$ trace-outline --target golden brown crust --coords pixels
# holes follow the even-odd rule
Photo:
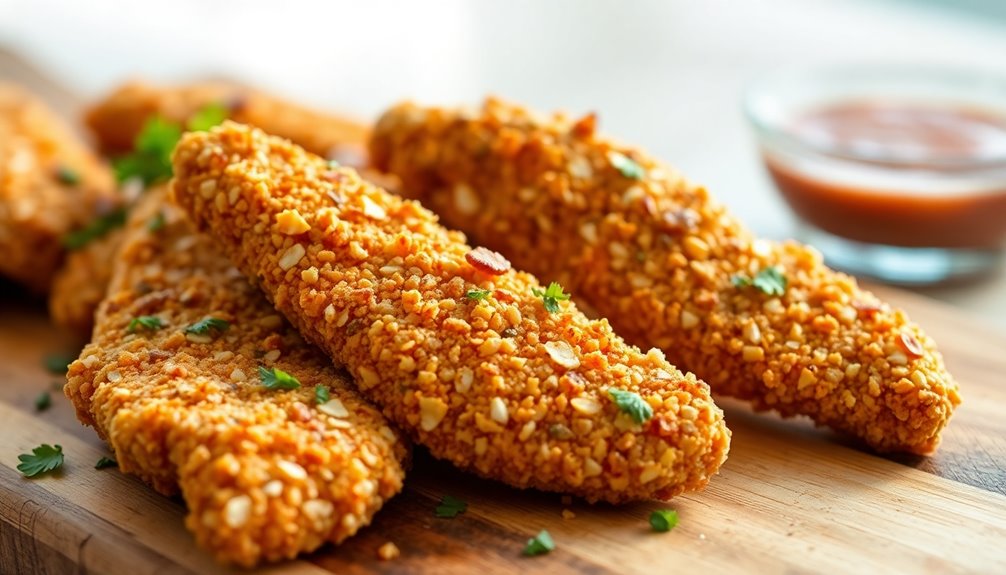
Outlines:
[[[306,335],[353,374],[362,393],[383,407],[385,414],[438,456],[477,473],[515,485],[577,494],[591,500],[621,501],[673,495],[704,486],[726,457],[729,434],[705,384],[669,365],[657,349],[645,354],[621,341],[604,320],[590,321],[570,302],[560,302],[557,313],[549,313],[531,290],[540,286],[531,275],[510,270],[498,275],[483,274],[465,260],[471,249],[460,234],[439,227],[432,213],[364,181],[350,168],[331,169],[322,159],[255,129],[228,122],[208,133],[188,133],[176,149],[174,190],[177,200],[250,277],[254,277],[276,305]],[[637,392],[654,413],[640,425],[615,405],[608,393],[611,388]],[[489,290],[481,300],[465,295],[473,289]]]
[[[195,233],[178,208],[163,204],[164,186],[150,191],[134,209],[115,266],[108,297],[99,309],[93,341],[70,366],[65,390],[83,423],[91,425],[111,444],[122,471],[138,475],[164,494],[180,491],[189,508],[186,524],[198,542],[220,560],[245,566],[292,557],[328,542],[339,542],[367,524],[383,503],[401,489],[407,447],[378,412],[352,391],[345,375],[334,369],[328,359],[304,341],[216,250],[208,239]],[[281,369],[297,378],[302,387],[291,391],[265,389],[260,381],[259,366]],[[207,317],[228,320],[229,329],[186,335],[184,328]],[[129,328],[130,321],[141,316],[157,316],[165,325],[160,329]],[[329,388],[333,403],[317,405],[314,386]],[[160,210],[166,223],[159,231],[151,232],[146,224]]]
[[[477,241],[508,256],[517,266],[560,282],[606,317],[631,343],[660,346],[671,361],[707,380],[716,393],[748,399],[759,409],[774,409],[787,416],[808,415],[818,423],[858,436],[880,451],[931,452],[959,400],[957,386],[931,340],[901,310],[889,309],[847,275],[828,270],[815,250],[793,243],[772,243],[756,239],[702,189],[636,149],[620,146],[595,135],[593,115],[574,122],[560,116],[541,119],[518,107],[491,100],[479,111],[456,111],[403,104],[387,112],[376,127],[370,151],[376,167],[399,176],[407,193],[434,209],[447,225],[459,227]],[[781,298],[733,285],[734,276],[750,277],[774,265],[782,269],[790,285]],[[914,355],[904,339],[916,338],[924,351]],[[621,158],[628,158],[643,170],[637,175]]]
[[[81,248],[68,253],[62,266],[55,275],[51,288],[48,302],[51,319],[58,325],[85,339],[90,335],[94,324],[94,315],[100,303],[104,299],[111,276],[115,256],[125,233],[120,229],[115,229],[103,236],[94,240]]]
[[[64,255],[62,240],[66,235],[89,224],[94,217],[114,210],[119,202],[111,173],[49,109],[19,86],[0,84],[0,255],[0,272],[41,293],[47,292]]]

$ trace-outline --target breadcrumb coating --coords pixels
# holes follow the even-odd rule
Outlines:
[[[361,179],[352,169],[334,167],[288,142],[231,122],[210,131],[186,134],[174,153],[174,195],[201,229],[207,229],[247,276],[254,277],[280,311],[354,377],[361,392],[383,408],[385,414],[435,455],[464,469],[520,487],[533,487],[614,502],[672,495],[703,487],[725,459],[730,438],[721,411],[710,399],[706,384],[668,364],[657,349],[644,353],[620,340],[605,320],[588,320],[570,301],[556,301],[556,313],[546,311],[534,277],[511,269],[482,271],[468,262],[472,251],[461,234],[441,227],[431,212]],[[612,389],[625,391],[638,419],[614,403]]]
[[[108,296],[99,309],[93,341],[69,367],[65,390],[83,423],[93,426],[114,450],[121,471],[139,476],[166,495],[180,491],[188,506],[187,525],[199,543],[220,561],[245,566],[293,557],[328,542],[338,543],[367,524],[383,503],[401,490],[407,446],[379,413],[352,390],[348,378],[315,348],[305,342],[204,236],[197,235],[180,210],[163,202],[166,186],[151,190],[134,209],[114,268]],[[299,379],[300,388],[269,390],[263,384],[260,369],[281,370]],[[230,325],[198,332],[185,329],[209,317],[227,321]],[[160,210],[166,223],[159,231],[150,231],[146,222]],[[331,399],[319,405],[315,385],[327,389]]]
[[[561,283],[611,321],[613,327],[631,343],[661,347],[672,362],[708,381],[715,393],[747,399],[759,410],[776,410],[784,416],[806,415],[821,424],[858,437],[879,451],[931,452],[938,445],[940,434],[959,401],[958,390],[932,340],[900,310],[888,307],[847,275],[827,269],[817,251],[793,242],[774,243],[756,239],[702,188],[638,150],[596,136],[593,114],[573,122],[560,115],[542,119],[521,108],[490,99],[480,111],[423,108],[406,102],[387,112],[377,125],[370,149],[375,166],[399,176],[406,191],[478,242],[503,253],[518,266]],[[745,282],[776,266],[789,284],[782,295],[764,293]]]
[[[125,233],[120,229],[116,229],[76,250],[67,254],[63,264],[54,277],[49,294],[48,305],[51,318],[57,325],[84,339],[89,337],[93,328],[95,312],[105,296],[111,277],[116,255]]]
[[[119,202],[110,170],[42,103],[17,85],[0,83],[0,254],[0,272],[40,293],[47,292],[64,255],[63,238],[90,223],[93,218],[115,210]]]

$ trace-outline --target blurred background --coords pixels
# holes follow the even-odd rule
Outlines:
[[[657,0],[615,1],[555,0],[308,2],[289,1],[181,0],[158,4],[121,1],[0,1],[0,48],[26,59],[85,100],[94,99],[129,77],[167,82],[208,76],[233,78],[312,105],[370,118],[392,103],[407,98],[442,104],[474,103],[491,93],[544,110],[560,108],[575,113],[598,111],[603,132],[644,147],[706,185],[760,234],[780,238],[791,235],[793,219],[765,173],[739,105],[744,87],[763,74],[781,66],[839,63],[929,64],[1006,71],[1006,2],[999,0]],[[921,291],[975,310],[1006,327],[1006,284],[1000,271],[996,279],[960,286],[928,288]]]

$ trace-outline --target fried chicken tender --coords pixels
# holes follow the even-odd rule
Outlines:
[[[618,145],[596,135],[594,115],[573,122],[560,115],[544,120],[521,108],[490,99],[480,112],[422,108],[406,102],[385,113],[377,125],[370,149],[375,166],[399,176],[406,191],[439,214],[447,225],[460,227],[477,242],[502,252],[516,264],[548,280],[558,280],[603,315],[633,344],[659,346],[674,363],[708,381],[715,393],[750,400],[756,409],[773,409],[785,416],[806,415],[818,423],[863,439],[876,450],[927,453],[936,448],[941,432],[959,401],[958,390],[932,340],[901,311],[888,307],[846,275],[827,269],[817,251],[793,242],[773,243],[756,239],[703,189],[636,149]],[[777,289],[752,279],[772,277],[777,270],[785,282]]]
[[[306,336],[352,373],[361,392],[434,455],[467,470],[520,487],[533,487],[614,502],[674,495],[703,487],[727,456],[729,435],[720,409],[711,401],[706,384],[668,364],[659,350],[643,353],[622,341],[604,320],[590,321],[571,302],[537,295],[538,281],[487,250],[469,248],[462,235],[439,226],[433,213],[367,182],[349,168],[331,168],[324,160],[259,130],[231,123],[210,131],[186,134],[174,153],[174,195],[201,229],[207,229],[244,273],[255,278],[276,305]]]
[[[43,104],[18,86],[0,83],[0,254],[0,273],[17,281],[40,293],[47,292],[64,255],[63,241],[66,236],[87,226],[94,218],[112,212],[119,204],[111,171]]]
[[[183,124],[197,111],[212,103],[226,106],[231,120],[256,126],[270,133],[292,140],[311,152],[335,159],[347,155],[355,157],[361,155],[369,130],[368,125],[346,117],[315,110],[280,99],[248,87],[226,82],[210,82],[168,87],[155,86],[141,82],[132,82],[121,86],[87,112],[86,123],[96,135],[103,149],[111,153],[127,152],[132,149],[134,140],[147,119],[155,115]]]
[[[401,490],[407,446],[379,413],[352,390],[348,378],[315,348],[305,342],[204,236],[197,235],[180,210],[163,202],[166,185],[150,191],[133,211],[114,269],[108,296],[99,309],[94,340],[69,367],[65,392],[72,401],[80,421],[93,427],[113,447],[121,471],[138,475],[163,494],[181,493],[189,509],[186,524],[199,544],[221,561],[244,566],[291,557],[329,542],[338,543],[367,524],[385,501]],[[281,370],[300,381],[297,389],[266,389],[264,381]],[[160,211],[165,226],[153,232],[146,225]],[[227,321],[202,330],[191,327],[208,318]],[[328,391],[331,399],[318,404],[316,385]]]
[[[105,296],[111,277],[116,254],[125,234],[122,229],[116,229],[90,242],[84,246],[67,254],[63,265],[57,272],[52,283],[48,303],[50,316],[56,324],[84,339],[88,338],[93,328],[95,312]]]

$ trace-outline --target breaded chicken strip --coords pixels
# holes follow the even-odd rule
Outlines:
[[[254,277],[276,305],[306,336],[352,372],[362,393],[382,407],[386,415],[439,457],[467,470],[520,487],[532,487],[614,502],[672,495],[703,487],[727,456],[729,433],[704,383],[671,367],[657,349],[645,354],[621,341],[604,320],[590,321],[554,285],[542,291],[533,276],[515,271],[496,253],[468,247],[462,235],[437,225],[434,214],[361,179],[351,168],[331,168],[323,159],[259,130],[231,123],[210,131],[187,134],[174,152],[174,191],[178,201],[249,277]]]
[[[312,109],[280,99],[248,87],[226,82],[211,82],[174,86],[155,86],[141,82],[133,82],[121,86],[87,112],[86,123],[95,134],[103,149],[111,153],[119,153],[131,150],[135,138],[146,120],[155,115],[183,124],[196,112],[208,105],[217,104],[225,106],[231,120],[257,126],[270,133],[290,139],[311,152],[335,159],[345,155],[359,156],[370,129],[366,124],[341,116]]]
[[[54,275],[62,260],[66,246],[74,233],[84,233],[94,219],[113,213],[119,204],[111,173],[58,118],[39,101],[18,86],[0,83],[0,255],[0,273],[17,281],[40,293],[47,292]]]
[[[125,234],[122,229],[115,229],[68,254],[63,264],[54,277],[48,302],[50,316],[55,323],[77,335],[83,340],[89,336],[93,328],[95,312],[105,296],[111,277],[116,255],[120,244]]]
[[[328,542],[340,542],[368,523],[383,503],[401,489],[407,447],[381,416],[350,388],[346,376],[333,368],[327,358],[303,340],[204,237],[196,234],[177,208],[163,204],[164,186],[150,191],[133,212],[116,263],[108,297],[99,310],[94,339],[69,368],[65,390],[82,422],[93,427],[114,448],[121,471],[138,475],[165,495],[180,491],[190,510],[185,522],[200,545],[222,561],[245,566],[292,557]],[[147,224],[161,212],[165,225],[153,232]]]
[[[786,416],[806,415],[823,425],[857,436],[879,451],[931,452],[959,400],[958,390],[932,340],[901,311],[888,307],[846,275],[828,269],[814,250],[798,244],[759,241],[704,190],[638,150],[596,136],[593,115],[574,122],[558,115],[544,120],[516,106],[489,100],[480,112],[423,108],[407,103],[386,112],[376,128],[370,151],[377,167],[401,177],[403,189],[436,211],[446,224],[467,231],[475,241],[505,253],[515,264],[551,280],[558,280],[600,312],[633,344],[663,348],[671,361],[707,380],[714,392],[750,400],[757,409],[774,409]]]

